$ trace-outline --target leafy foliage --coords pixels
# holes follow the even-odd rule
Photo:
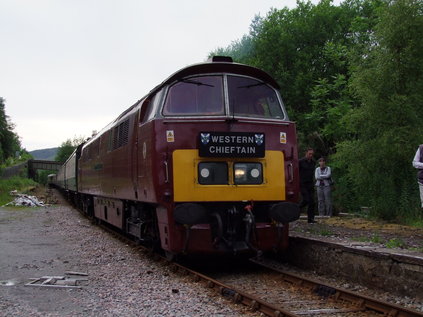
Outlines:
[[[17,190],[20,192],[24,192],[27,190],[36,186],[36,183],[32,180],[26,178],[18,177],[11,177],[13,178],[4,179],[0,179],[0,206],[4,205],[12,200],[12,198],[9,194],[9,192],[13,190]]]
[[[8,117],[5,112],[5,100],[0,97],[0,164],[5,162],[7,158],[15,157],[16,153],[19,153],[21,149],[21,146],[18,135],[13,131],[14,125],[10,121]]]
[[[76,148],[80,144],[84,143],[84,138],[82,137],[74,137],[74,139],[73,140],[69,139],[62,143],[60,147],[58,149],[55,159],[55,161],[61,162],[65,162],[73,152]]]
[[[301,148],[313,146],[318,156],[327,156],[334,152],[336,143],[348,136],[338,123],[350,109],[358,106],[348,87],[350,75],[350,58],[351,52],[361,51],[365,43],[369,42],[367,32],[370,25],[374,24],[374,19],[367,18],[374,12],[370,8],[377,7],[377,1],[352,1],[339,6],[333,6],[330,1],[324,0],[315,6],[310,2],[298,2],[296,8],[292,9],[271,10],[265,18],[256,17],[251,24],[249,35],[244,36],[241,41],[235,42],[226,49],[219,49],[215,53],[230,55],[237,61],[255,66],[266,70],[278,81],[282,88],[281,92],[292,120],[296,121],[299,132]],[[359,16],[361,23],[356,22]],[[376,4],[370,6],[369,2]]]
[[[417,219],[423,217],[418,207],[418,195],[414,171],[410,163],[418,144],[423,143],[423,113],[422,109],[423,95],[423,40],[423,3],[418,0],[347,0],[335,7],[330,0],[323,0],[314,6],[311,2],[298,2],[296,8],[273,9],[264,17],[257,17],[252,21],[249,34],[224,49],[219,49],[210,55],[218,54],[231,55],[236,61],[249,64],[264,69],[278,81],[291,118],[297,122],[300,150],[310,146],[314,147],[317,155],[329,156],[329,163],[337,180],[335,200],[338,209],[356,210],[361,206],[369,206],[372,214],[381,218],[405,221],[409,218]]]
[[[361,103],[360,107],[351,112],[345,119],[348,128],[356,138],[339,143],[336,158],[348,172],[356,195],[362,203],[370,204],[377,216],[388,219],[418,216],[417,194],[415,188],[415,175],[410,164],[418,145],[422,142],[423,129],[422,123],[423,91],[423,63],[422,54],[423,44],[421,37],[423,30],[423,3],[412,0],[390,1],[385,8],[380,11],[380,20],[375,29],[374,37],[379,45],[369,47],[365,59],[356,66],[351,81],[351,86]]]

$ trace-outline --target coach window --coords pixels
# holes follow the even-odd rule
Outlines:
[[[185,78],[179,81],[170,87],[164,105],[163,114],[167,116],[197,116],[220,115],[224,115],[224,105],[223,82],[222,76],[201,76]]]
[[[276,92],[275,90],[263,82],[252,78],[233,76],[228,76],[228,84],[229,104],[232,114],[240,116],[257,117],[280,119],[284,119],[284,114]]]

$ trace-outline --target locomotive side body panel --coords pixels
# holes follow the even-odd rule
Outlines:
[[[62,189],[65,189],[65,170],[66,166],[64,163],[59,169],[57,172],[55,183],[55,185]]]
[[[155,121],[151,121],[144,124],[139,124],[138,129],[138,155],[137,165],[138,163],[137,172],[137,187],[139,191],[138,197],[140,201],[151,203],[157,203],[156,176],[157,178],[156,172],[158,163],[156,161],[156,157],[161,156],[156,150],[156,136],[154,132]]]
[[[79,181],[78,188],[80,193],[92,195],[97,195],[100,193],[100,189],[99,170],[103,168],[102,163],[99,159],[98,154],[98,150],[96,151],[97,144],[99,144],[100,139],[98,139],[95,145],[91,142],[83,146],[80,160],[79,161],[79,168],[78,172],[79,176]]]
[[[136,120],[138,111],[136,109],[124,117],[110,125],[91,140],[83,147],[82,151],[80,168],[79,173],[80,177],[79,188],[80,192],[98,197],[104,197],[120,199],[136,200],[136,189],[134,185],[134,163],[133,156],[137,147],[137,138]]]
[[[111,224],[120,229],[124,229],[124,209],[122,200],[118,199],[114,199],[98,197],[94,197],[94,216],[99,219],[103,221]]]
[[[77,191],[77,167],[76,152],[73,152],[69,158],[66,162],[65,167],[65,172],[66,184],[65,189],[68,190],[75,192]]]

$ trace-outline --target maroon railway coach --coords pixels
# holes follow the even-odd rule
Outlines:
[[[140,240],[160,247],[169,255],[181,254],[258,252],[287,248],[289,223],[299,218],[298,198],[299,194],[298,161],[295,124],[289,121],[280,96],[278,83],[266,73],[250,66],[235,63],[229,58],[216,57],[209,62],[189,66],[175,73],[127,110],[109,125],[79,148],[74,155],[76,160],[77,198],[86,213],[116,227]]]

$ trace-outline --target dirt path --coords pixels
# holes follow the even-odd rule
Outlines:
[[[78,266],[72,248],[74,241],[65,241],[63,236],[56,233],[54,228],[53,219],[49,214],[55,211],[51,208],[0,208],[0,300],[0,316],[5,308],[12,305],[16,308],[17,316],[33,311],[62,313],[66,315],[70,311],[74,312],[78,310],[72,302],[77,290],[54,290],[46,288],[31,287],[23,286],[33,278],[44,276],[61,276],[67,271],[76,269],[81,270]]]

